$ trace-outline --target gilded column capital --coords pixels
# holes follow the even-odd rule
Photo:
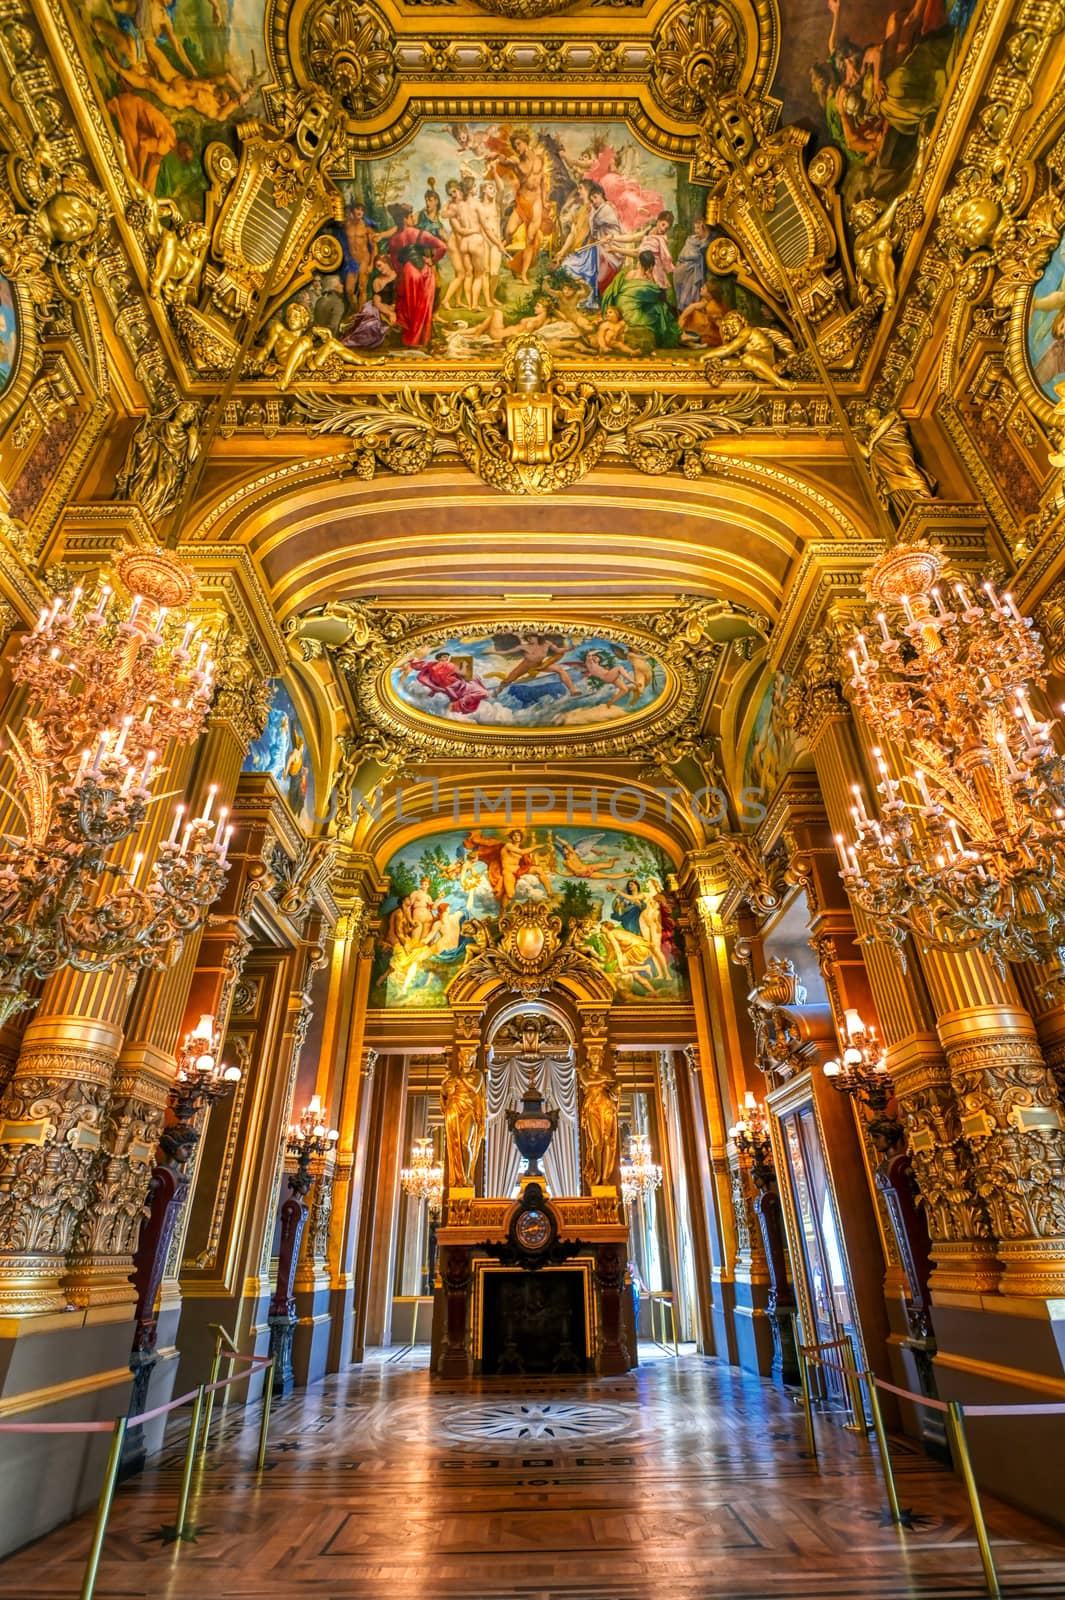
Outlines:
[[[1030,1016],[1014,1006],[978,1006],[942,1017],[939,1026],[958,1109],[958,1131],[968,1151],[975,1192],[984,1202],[996,1241],[995,1253],[1005,1266],[1001,1290],[1021,1295],[1058,1296],[1065,1294],[1065,1124],[1057,1084],[1042,1054]]]
[[[48,1018],[47,1033],[37,1020],[30,1028],[0,1108],[0,1311],[19,1316],[65,1309],[69,1299],[59,1284],[81,1215],[89,1204],[94,1176],[103,1145],[113,1075],[120,1039],[117,1029],[95,1021],[81,1029],[81,1018]]]
[[[815,746],[829,722],[850,719],[850,709],[844,693],[840,659],[846,628],[845,620],[834,610],[829,612],[821,628],[809,637],[802,665],[793,678],[784,703],[784,717],[795,733]]]

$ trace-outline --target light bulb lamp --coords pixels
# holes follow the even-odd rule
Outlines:
[[[775,1182],[771,1140],[768,1123],[763,1106],[756,1099],[752,1091],[746,1091],[740,1115],[728,1131],[728,1136],[741,1154],[749,1158],[751,1162],[751,1178],[762,1192]]]
[[[279,1217],[280,1228],[277,1276],[268,1314],[270,1333],[270,1354],[274,1357],[273,1390],[275,1396],[289,1392],[295,1383],[292,1359],[293,1338],[297,1320],[294,1285],[300,1246],[309,1213],[304,1199],[313,1184],[311,1163],[334,1149],[339,1139],[338,1129],[328,1127],[328,1117],[319,1095],[314,1094],[297,1121],[289,1125],[285,1143],[286,1153],[295,1158],[296,1168],[287,1178],[289,1196],[281,1207]]]
[[[175,1229],[185,1203],[189,1185],[187,1166],[203,1133],[195,1123],[199,1113],[233,1091],[241,1076],[240,1067],[227,1065],[221,1059],[222,1033],[216,1029],[214,1015],[204,1014],[183,1040],[178,1056],[176,1076],[167,1096],[172,1118],[162,1129],[158,1141],[163,1156],[153,1168],[146,1201],[147,1209],[140,1226],[131,1279],[137,1294],[130,1364],[134,1381],[131,1414],[145,1410],[149,1385],[156,1358],[157,1324],[154,1311]],[[142,1429],[133,1429],[123,1459],[126,1470],[135,1470],[146,1454]]]
[[[757,1219],[769,1276],[769,1288],[766,1308],[773,1339],[772,1378],[781,1384],[790,1386],[799,1383],[798,1360],[794,1337],[793,1317],[795,1306],[794,1294],[788,1268],[780,1198],[778,1194],[769,1123],[763,1106],[751,1091],[746,1091],[738,1120],[728,1129],[728,1136],[741,1156],[750,1160],[750,1176],[757,1190],[752,1206]]]
[[[886,1052],[873,1025],[865,1025],[857,1009],[846,1009],[844,1016],[845,1045],[839,1056],[823,1063],[823,1073],[835,1089],[856,1099],[872,1114],[866,1124],[877,1150],[885,1155],[903,1141],[903,1127],[898,1118],[887,1114],[887,1109],[894,1095],[894,1086],[887,1068]]]

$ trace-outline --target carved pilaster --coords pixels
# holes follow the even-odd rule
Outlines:
[[[154,1160],[165,1113],[172,1066],[169,1059],[160,1055],[156,1071],[117,1066],[91,1181],[89,1199],[77,1221],[63,1285],[70,1303],[123,1303],[135,1297],[130,1285],[130,1274],[148,1194]]]
[[[999,1273],[994,1257],[992,1232],[984,1197],[978,1193],[969,1149],[962,1137],[950,1070],[944,1058],[933,1050],[915,1045],[888,1050],[888,1063],[927,1222],[935,1268],[932,1278],[933,1289],[987,1292],[997,1285]]]
[[[103,1134],[118,1043],[116,1031],[99,1025],[79,1038],[74,1027],[69,1045],[52,1038],[26,1041],[0,1110],[0,1311],[20,1316],[66,1308],[68,1298],[59,1285],[81,1214],[89,1203]]]
[[[996,1243],[995,1253],[1004,1266],[1002,1292],[1049,1297],[1065,1294],[1065,1132],[1056,1083],[1044,1060],[1026,1014],[990,1008],[983,1013],[978,1009],[943,1021],[941,1030],[959,1110],[959,1131],[969,1154],[975,1191],[984,1201]]]

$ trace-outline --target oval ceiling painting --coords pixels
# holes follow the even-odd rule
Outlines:
[[[554,731],[618,725],[657,709],[667,696],[672,678],[663,664],[634,643],[587,629],[571,628],[551,632],[517,629],[438,638],[395,663],[389,673],[390,694],[399,705],[450,729],[467,726]]]
[[[0,396],[7,390],[18,363],[19,343],[18,313],[11,283],[5,276],[0,275]]]

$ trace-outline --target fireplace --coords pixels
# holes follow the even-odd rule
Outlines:
[[[586,1280],[585,1271],[560,1268],[535,1271],[497,1270],[484,1272],[482,1287],[481,1370],[484,1376],[584,1373],[588,1368],[585,1316]]]

